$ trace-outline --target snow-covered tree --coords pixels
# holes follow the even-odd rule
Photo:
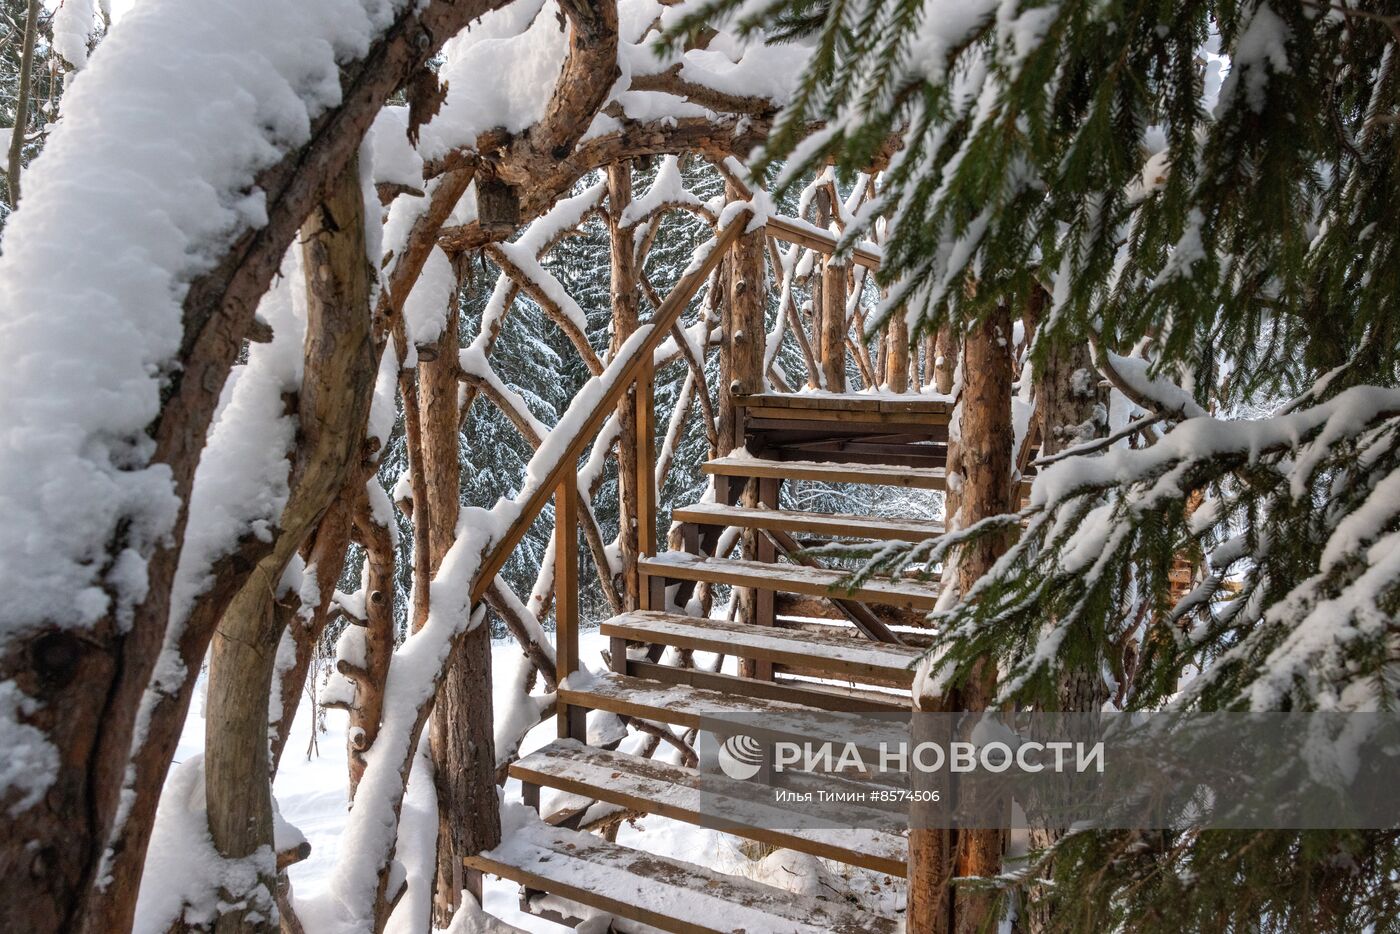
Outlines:
[[[681,29],[728,15],[741,30],[778,27],[814,40],[818,48],[759,163],[782,161],[785,180],[830,156],[853,172],[898,138],[881,191],[845,236],[852,241],[888,217],[883,315],[905,310],[913,333],[960,332],[1001,309],[1041,305],[1032,366],[1058,346],[1091,346],[1094,375],[1114,387],[1106,434],[1043,460],[1026,508],[916,548],[880,553],[868,570],[952,560],[970,539],[994,535],[1012,543],[993,569],[941,615],[932,687],[959,685],[985,657],[999,660],[1001,701],[1055,706],[1063,679],[1085,671],[1128,707],[1218,710],[1393,710],[1397,703],[1400,585],[1400,242],[1395,221],[1400,135],[1399,19],[1387,4],[1267,0],[1190,3],[949,3],[938,0],[717,1],[692,7]],[[1367,927],[1394,916],[1394,837],[1374,832],[1072,836],[1057,848],[1051,898],[1066,929],[1103,921],[1171,927]],[[1172,567],[1184,559],[1199,563],[1192,585],[1172,590]]]

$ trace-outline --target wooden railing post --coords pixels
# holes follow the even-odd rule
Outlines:
[[[579,668],[579,566],[578,527],[579,497],[576,474],[570,470],[561,480],[555,491],[555,554],[556,676],[560,685]],[[586,713],[584,709],[560,703],[557,711],[559,737],[586,741]]]
[[[638,554],[643,557],[655,556],[657,549],[656,531],[657,495],[655,476],[655,437],[654,396],[655,385],[654,362],[648,358],[643,364],[637,376],[634,394],[636,436],[635,483],[637,496],[636,511]],[[648,581],[640,576],[640,569],[633,569],[639,576],[637,591],[640,609],[664,609],[664,606],[653,606]]]

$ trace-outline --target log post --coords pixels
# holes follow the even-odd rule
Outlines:
[[[643,601],[637,567],[643,533],[640,496],[651,485],[642,483],[643,464],[650,471],[651,456],[641,457],[641,405],[637,393],[640,380],[618,404],[619,548],[622,566],[622,580],[619,587],[627,610],[639,609]],[[610,354],[615,357],[623,344],[637,329],[639,322],[639,286],[632,232],[634,227],[623,224],[623,214],[631,201],[632,175],[630,162],[607,166],[608,205],[606,219],[610,242],[611,273],[610,278],[611,326]]]
[[[939,329],[931,340],[929,348],[931,355],[928,365],[932,372],[932,382],[937,392],[945,395],[952,393],[959,348],[958,336],[948,325]]]
[[[480,876],[466,874],[462,859],[498,845],[502,833],[496,796],[489,626],[483,623],[464,635],[457,647],[455,658],[440,687],[429,728],[438,803],[439,830],[433,912],[435,927],[447,927],[458,907],[463,889],[480,899]],[[460,329],[456,289],[451,292],[443,330],[430,353],[423,354],[418,367],[419,459],[427,502],[421,518],[415,501],[415,529],[424,522],[427,535],[415,535],[415,543],[427,539],[429,572],[434,575],[455,539],[460,506],[459,394],[458,354]],[[427,601],[430,590],[426,581],[417,589],[418,599]]]
[[[395,555],[392,531],[387,524],[382,524],[370,506],[366,488],[363,484],[353,510],[355,535],[365,551],[363,586],[366,594],[365,643],[365,682],[356,686],[355,699],[349,714],[349,789],[352,799],[366,767],[365,753],[375,742],[380,726],[384,701],[384,690],[394,646],[395,586]],[[371,476],[366,483],[377,483]]]
[[[903,308],[897,308],[890,318],[886,330],[884,383],[890,391],[900,393],[906,392],[909,388],[910,362],[910,351],[908,325]]]
[[[579,507],[579,494],[576,475],[570,471],[562,477],[555,493],[555,560],[556,684],[563,684],[569,676],[579,670],[579,558],[577,514]],[[558,732],[560,737],[586,741],[585,710],[560,703],[557,708]]]
[[[282,630],[272,605],[285,569],[341,489],[363,443],[374,379],[369,300],[369,271],[365,256],[363,199],[356,160],[351,160],[302,229],[302,259],[307,290],[306,368],[296,405],[301,443],[292,466],[291,491],[278,521],[279,534],[270,554],[261,560],[222,616],[211,645],[208,697],[211,728],[206,737],[205,779],[210,831],[217,851],[227,859],[244,859],[273,844],[268,729],[269,702]],[[270,898],[276,887],[275,866],[246,892],[226,893],[231,908],[214,923],[218,932],[256,932],[273,909]],[[266,893],[267,905],[256,895]]]
[[[657,480],[654,466],[656,437],[655,410],[655,375],[652,363],[648,360],[641,369],[633,393],[636,432],[635,471],[637,542],[638,555],[655,556],[657,549]],[[631,577],[637,580],[640,609],[665,609],[659,606],[653,607],[635,569]]]
[[[848,330],[845,311],[850,270],[846,266],[835,264],[828,258],[822,262],[819,290],[813,295],[814,314],[817,322],[818,354],[825,390],[838,393],[846,391],[846,338]],[[814,198],[816,225],[825,230],[830,223],[833,211],[829,186],[823,186],[816,193]]]
[[[729,252],[727,294],[722,317],[721,372],[731,420],[727,427],[731,434],[724,442],[735,448],[743,447],[745,440],[744,413],[734,403],[733,396],[764,391],[765,288],[763,230],[740,236]],[[762,622],[764,604],[771,606],[773,594],[749,588],[736,588],[733,599],[738,601],[738,620],[753,624]],[[741,536],[741,553],[748,559],[758,558],[763,543],[755,530],[746,529]],[[759,481],[750,481],[744,494],[745,504],[757,503]],[[765,673],[748,661],[741,663],[740,674],[752,677]],[[744,196],[733,184],[726,186],[726,196],[732,200]],[[771,677],[771,665],[764,669]]]

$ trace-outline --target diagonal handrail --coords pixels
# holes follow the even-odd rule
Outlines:
[[[752,209],[746,207],[738,211],[710,243],[709,253],[683,276],[650,321],[638,330],[649,329],[640,341],[630,342],[607,367],[586,386],[602,384],[605,388],[548,472],[537,480],[506,531],[493,545],[482,561],[472,588],[471,599],[474,604],[481,600],[495,578],[551,498],[565,474],[576,470],[577,459],[637,378],[651,363],[655,350],[669,334],[672,326],[734,242],[742,234],[754,215]],[[535,457],[544,455],[549,443],[547,438]],[[568,412],[556,430],[566,425]]]

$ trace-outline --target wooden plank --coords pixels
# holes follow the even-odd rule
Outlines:
[[[861,911],[843,903],[800,895],[679,861],[610,843],[595,835],[558,828],[537,820],[510,829],[498,847],[464,860],[467,866],[622,917],[677,934],[894,934],[904,927],[896,918]]]
[[[803,595],[778,593],[775,612],[781,617],[801,617],[830,621],[838,625],[849,624],[849,619],[826,598]],[[926,614],[916,610],[904,610],[876,605],[868,607],[886,626],[923,629],[927,624]],[[921,644],[909,641],[907,632],[900,631],[900,640],[906,644]],[[787,628],[802,628],[789,624]]]
[[[925,427],[947,427],[950,418],[945,414],[925,414],[875,411],[849,411],[825,409],[784,408],[764,406],[755,406],[744,409],[751,420],[799,422],[803,424],[814,423],[841,423],[852,421],[860,424],[886,428]]]
[[[685,668],[637,659],[628,659],[626,674],[672,685],[684,685],[757,700],[780,701],[823,710],[859,713],[881,712],[898,713],[911,709],[912,701],[909,695],[869,692],[854,693],[845,685],[786,679],[783,683],[708,671],[695,668]]]
[[[816,670],[827,676],[873,679],[884,683],[913,684],[913,666],[922,656],[922,650],[901,645],[876,642],[856,635],[800,633],[769,627],[756,627],[721,619],[708,619],[653,612],[635,612],[621,615],[603,622],[601,630],[604,635],[621,637],[631,640],[763,660],[774,663]]]
[[[945,486],[945,473],[943,469],[872,465],[845,465],[808,461],[776,461],[731,456],[719,458],[706,462],[701,469],[708,474],[744,477],[774,477],[783,479],[890,486],[935,490],[942,490]]]
[[[706,581],[714,583],[753,587],[914,609],[932,610],[939,595],[934,585],[905,581],[870,580],[852,589],[845,582],[849,572],[843,570],[805,567],[788,564],[770,564],[732,559],[703,558],[678,552],[669,552],[664,555],[638,562],[647,574],[672,580]]]
[[[725,506],[713,503],[700,503],[672,510],[672,520],[678,522],[777,530],[831,537],[841,537],[876,540],[920,542],[942,533],[942,522],[921,521],[772,509]]]
[[[596,400],[566,448],[528,495],[507,530],[493,545],[483,560],[474,582],[471,597],[473,602],[480,601],[496,576],[540,514],[562,479],[575,477],[578,458],[616,407],[643,367],[651,365],[654,351],[669,334],[670,328],[727,252],[728,248],[742,234],[752,214],[745,208],[716,237],[702,261],[683,276],[647,325],[649,333],[628,356],[611,361],[603,375],[586,384],[584,392],[598,380],[606,382],[606,387]]]
[[[902,877],[906,869],[904,859],[907,843],[891,813],[843,804],[843,817],[863,829],[825,827],[804,811],[785,808],[776,803],[772,789],[765,785],[739,781],[637,756],[591,748],[575,741],[559,740],[512,764],[510,774],[521,781],[716,830],[829,859]]]
[[[736,727],[741,716],[751,733],[774,737],[809,737],[826,741],[839,737],[858,737],[860,745],[878,753],[881,742],[891,748],[910,739],[907,724],[872,719],[858,711],[823,710],[784,701],[744,697],[705,688],[669,684],[608,672],[573,679],[558,692],[570,704],[668,723],[687,728],[699,728],[710,718],[729,718]],[[884,714],[883,707],[866,712]]]
[[[820,393],[816,392],[790,393],[766,392],[735,396],[735,404],[747,408],[779,408],[840,413],[860,412],[935,415],[947,415],[952,409],[952,404],[945,398],[930,398],[912,394],[907,395],[855,393]]]

